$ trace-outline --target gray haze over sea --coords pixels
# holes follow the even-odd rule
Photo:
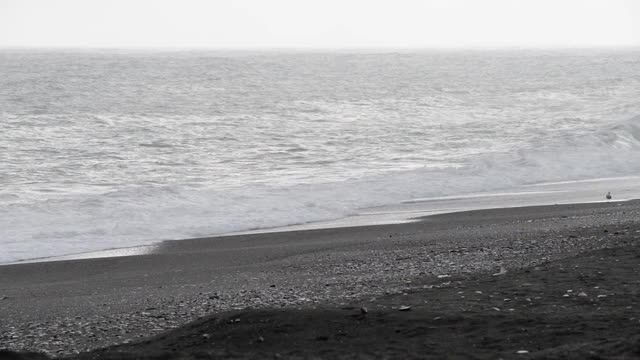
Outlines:
[[[526,184],[640,175],[640,51],[478,51],[371,53],[260,53],[242,52],[44,51],[0,50],[0,262],[146,244],[165,239],[180,239],[339,218],[356,213],[361,209],[414,199],[510,189]]]

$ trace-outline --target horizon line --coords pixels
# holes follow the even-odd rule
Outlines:
[[[539,50],[640,50],[640,44],[636,45],[512,45],[436,46],[311,46],[145,46],[73,46],[9,45],[0,45],[0,50],[48,50],[71,51],[163,51],[171,52],[188,51],[261,51],[268,52],[279,51],[302,52],[325,51],[335,51],[339,52],[346,51],[444,51],[466,50],[483,51],[512,50],[516,51]]]

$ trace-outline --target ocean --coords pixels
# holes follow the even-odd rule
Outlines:
[[[348,52],[238,51],[0,50],[0,263],[152,244],[165,239],[182,239],[345,219],[367,213],[418,213],[393,208],[418,205],[427,213],[434,200],[472,198],[492,193],[493,205],[502,207],[501,195],[525,192],[553,202],[551,195],[582,188],[579,200],[604,198],[604,189],[575,184],[611,184],[623,178],[628,196],[636,195],[640,173],[640,50],[544,50]]]

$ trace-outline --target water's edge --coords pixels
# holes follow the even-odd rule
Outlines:
[[[455,213],[476,210],[568,204],[590,204],[610,201],[615,202],[627,201],[640,198],[640,177],[623,177],[619,178],[591,179],[582,181],[545,183],[525,186],[511,191],[478,193],[441,197],[409,200],[396,204],[364,209],[355,215],[333,220],[308,223],[219,234],[208,236],[214,241],[216,237],[281,232],[396,224],[415,222],[425,217],[442,214]],[[0,264],[0,266],[41,262],[61,261],[126,256],[136,256],[154,253],[165,240],[160,240],[152,244],[139,246],[106,249],[97,251],[21,260]],[[614,196],[613,200],[606,200],[604,196],[610,190]],[[175,239],[179,241],[190,239]]]

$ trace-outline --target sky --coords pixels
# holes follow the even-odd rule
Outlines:
[[[472,47],[613,47],[640,46],[640,0],[0,0],[0,47],[101,47],[134,48],[140,47],[215,48],[447,48]]]

